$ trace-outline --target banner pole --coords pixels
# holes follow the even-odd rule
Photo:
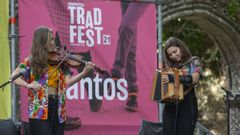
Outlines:
[[[157,33],[158,31],[157,35],[158,39],[157,38],[158,54],[158,69],[162,69],[163,67],[163,54],[162,47],[163,49],[162,44],[162,0],[156,0],[157,12]],[[162,123],[162,117],[164,105],[158,101],[158,116],[159,114],[158,118],[160,123]]]
[[[16,41],[15,37],[16,33],[15,28],[16,30],[16,25],[15,8],[15,0],[11,0],[10,7],[10,16],[9,20],[10,26],[10,35],[9,37],[11,41],[11,73],[16,67]],[[12,119],[16,126],[17,123],[16,114],[16,86],[13,82],[11,85],[11,105],[12,111],[11,115]]]

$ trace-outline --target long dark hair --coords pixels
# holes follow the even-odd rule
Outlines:
[[[167,65],[167,66],[171,67],[175,67],[180,68],[185,63],[192,57],[192,55],[188,48],[185,44],[184,42],[179,39],[175,37],[170,37],[166,42],[164,52],[165,57],[165,61]],[[167,52],[167,48],[174,46],[175,46],[180,48],[182,56],[180,61],[178,62],[172,60],[169,56]]]
[[[48,47],[50,40],[50,33],[52,33],[51,29],[50,29],[47,27],[46,27],[40,26],[42,27],[38,27],[34,32],[32,44],[31,53],[31,68],[33,72],[34,75],[40,75],[46,72],[46,71],[48,64]]]

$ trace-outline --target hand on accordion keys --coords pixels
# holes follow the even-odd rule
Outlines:
[[[193,80],[191,75],[186,75],[188,76],[180,76],[180,82],[187,86],[191,85]],[[174,75],[172,74],[168,74],[168,81],[170,82],[174,82]]]

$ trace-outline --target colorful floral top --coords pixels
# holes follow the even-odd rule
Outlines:
[[[41,89],[37,91],[30,89],[28,91],[28,108],[29,118],[36,119],[40,119],[44,120],[48,119],[48,84],[49,78],[48,80],[49,73],[48,75],[49,72],[40,76],[35,76],[33,75],[31,70],[30,69],[30,60],[31,59],[27,58],[23,61],[25,62],[20,63],[19,68],[22,70],[26,70],[26,72],[24,72],[24,77],[23,79],[29,83],[38,83],[42,85],[42,87]],[[66,119],[65,104],[66,92],[65,94],[66,88],[65,78],[66,74],[65,74],[60,70],[62,69],[56,69],[60,72],[58,72],[59,79],[57,88],[58,94],[58,110],[59,122],[61,123],[65,121]]]

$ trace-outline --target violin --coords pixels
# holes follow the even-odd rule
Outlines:
[[[57,48],[53,51],[49,52],[48,59],[49,59],[49,63],[52,65],[56,65],[60,63],[63,63],[70,67],[75,68],[77,68],[81,66],[86,65],[88,61],[84,60],[84,57],[78,53],[74,52],[70,52],[61,48]],[[108,71],[106,71],[94,64],[94,70],[99,73],[102,74],[106,73]]]

